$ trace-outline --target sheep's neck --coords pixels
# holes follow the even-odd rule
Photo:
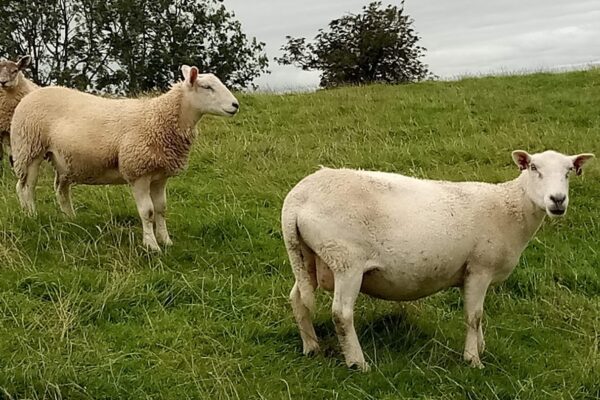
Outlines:
[[[195,139],[195,126],[199,117],[194,118],[189,111],[183,99],[183,93],[180,87],[176,84],[170,91],[156,99],[157,109],[157,117],[165,126],[161,133],[167,136],[169,141],[174,137],[179,137],[190,143]]]
[[[17,87],[13,88],[0,90],[0,107],[3,111],[4,116],[12,115],[16,107],[24,95],[23,91],[21,87]],[[0,133],[10,131],[10,117],[6,117],[8,118],[3,118],[0,122]]]
[[[202,115],[195,110],[188,104],[182,101],[180,107],[179,124],[182,131],[187,131],[191,130],[195,134],[195,128]]]
[[[526,186],[526,177],[524,172],[519,177],[504,184],[507,197],[506,205],[512,209],[510,213],[514,214],[519,221],[515,226],[519,230],[520,238],[523,242],[523,246],[526,246],[536,233],[540,227],[545,217],[546,212],[538,207],[530,198],[527,193]]]

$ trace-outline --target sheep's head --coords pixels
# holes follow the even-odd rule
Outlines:
[[[581,175],[583,165],[595,155],[587,153],[571,156],[565,155],[551,150],[531,155],[521,150],[517,150],[512,153],[513,159],[525,175],[526,183],[525,189],[531,200],[551,217],[563,216],[568,208],[569,177],[573,171],[577,175]]]
[[[28,66],[31,60],[31,56],[25,56],[20,58],[17,62],[9,61],[0,61],[0,90],[8,90],[18,85],[22,75],[21,71]]]
[[[201,114],[210,114],[224,116],[233,116],[239,111],[239,102],[222,82],[214,74],[199,74],[198,67],[184,65],[180,68],[184,77],[184,82],[183,86],[188,100],[191,106]]]

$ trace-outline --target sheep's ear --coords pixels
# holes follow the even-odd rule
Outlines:
[[[198,75],[199,72],[197,67],[193,66],[191,67],[187,65],[182,65],[181,69],[185,82],[189,84],[190,86],[194,86],[193,85],[197,79]]]
[[[584,153],[579,155],[571,156],[571,157],[573,164],[573,166],[577,175],[581,175],[583,165],[589,160],[595,157],[595,155],[590,153]]]
[[[28,66],[30,66],[29,65],[31,61],[31,57],[28,55],[21,57],[17,62],[17,66],[19,70],[22,70]]]
[[[531,162],[531,156],[526,151],[520,150],[516,150],[512,152],[512,157],[514,161],[519,168],[520,170],[524,170],[528,168]]]

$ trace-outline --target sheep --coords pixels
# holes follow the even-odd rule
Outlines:
[[[40,165],[44,159],[48,159],[56,171],[55,190],[59,206],[69,217],[74,215],[70,194],[71,184],[127,184],[131,186],[143,228],[143,243],[149,250],[160,251],[159,242],[167,246],[172,244],[165,222],[167,179],[180,173],[187,165],[190,148],[196,136],[196,125],[203,114],[234,116],[239,110],[239,102],[220,80],[212,74],[199,74],[198,67],[183,65],[181,69],[184,80],[173,85],[168,92],[159,96],[139,99],[108,99],[62,87],[41,88],[24,98],[15,110],[11,132],[11,142],[14,160],[14,170],[18,180],[16,187],[21,206],[31,214],[36,214],[34,192]]]
[[[39,87],[24,76],[22,71],[31,63],[31,56],[22,56],[17,62],[9,61],[0,61],[0,161],[1,163],[5,150],[10,155],[9,147],[10,145],[10,126],[14,111],[16,107],[23,97]]]
[[[517,179],[498,184],[475,182],[453,182],[418,179],[397,174],[346,169],[322,169],[303,179],[286,196],[282,209],[282,232],[295,280],[290,296],[293,313],[299,328],[305,354],[318,352],[319,346],[311,318],[314,307],[314,291],[318,286],[333,293],[332,315],[347,366],[368,370],[353,323],[353,307],[359,292],[378,298],[395,301],[415,300],[451,287],[462,287],[467,329],[463,358],[473,367],[484,368],[479,356],[485,348],[482,326],[483,302],[489,285],[504,281],[511,274],[528,243],[540,226],[546,214],[552,217],[563,215],[568,207],[568,178],[571,171],[579,175],[584,164],[593,154],[569,156],[553,151],[530,155],[519,149],[511,154],[522,172]]]

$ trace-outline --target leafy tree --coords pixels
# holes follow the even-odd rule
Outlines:
[[[116,65],[112,74],[105,75],[103,82],[129,92],[143,91],[156,88],[166,88],[179,74],[179,66],[184,63],[197,65],[201,71],[213,72],[230,85],[238,88],[245,87],[256,77],[266,70],[268,60],[264,52],[264,44],[255,39],[249,40],[242,31],[240,23],[234,19],[234,15],[226,10],[221,1],[211,0],[108,0],[104,23],[109,52]]]
[[[228,12],[220,0],[36,0],[22,1],[0,0],[0,12],[4,19],[0,27],[0,56],[10,58],[25,54],[33,55],[32,78],[42,85],[57,84],[90,90],[117,93],[167,89],[171,82],[179,78],[179,66],[184,63],[198,65],[203,71],[215,73],[230,86],[238,88],[247,87],[255,77],[266,71],[268,63],[264,50],[264,43],[246,37],[233,13]]]
[[[362,13],[346,15],[329,23],[329,30],[320,29],[312,42],[302,38],[285,37],[289,42],[280,48],[284,53],[282,57],[275,59],[279,63],[285,65],[295,65],[305,70],[322,70],[320,86],[325,87],[332,87],[344,84],[363,84],[376,82],[395,83],[405,83],[422,80],[428,76],[427,66],[420,60],[426,49],[418,45],[420,38],[412,28],[413,21],[404,11],[404,1],[400,7],[389,5],[384,8],[379,0],[363,7]]]

